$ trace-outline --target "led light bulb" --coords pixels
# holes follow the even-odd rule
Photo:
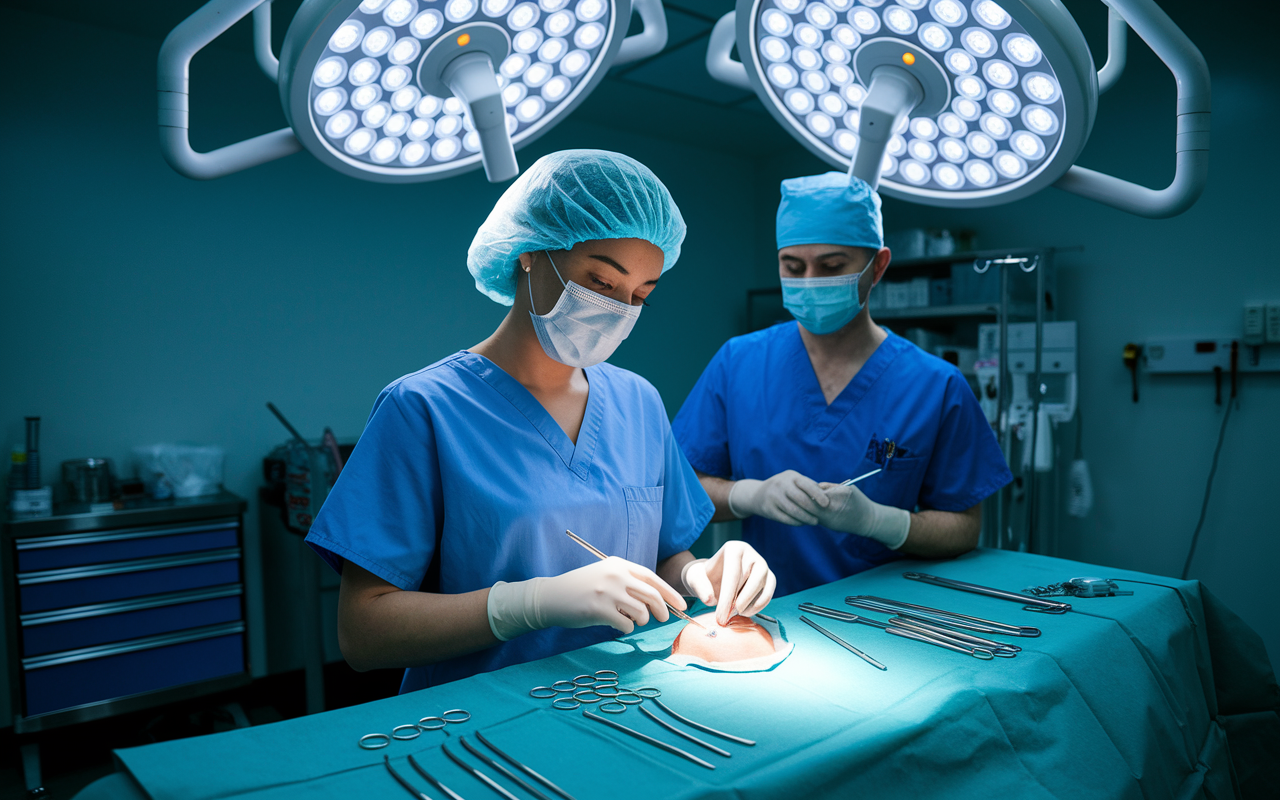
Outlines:
[[[770,66],[767,72],[770,82],[779,88],[786,89],[795,86],[798,81],[798,72],[788,64],[775,64]]]
[[[949,162],[941,162],[933,167],[932,174],[934,179],[938,184],[947,189],[958,189],[964,184],[964,176],[960,168]]]
[[[1057,100],[1061,94],[1057,83],[1051,76],[1041,72],[1030,72],[1023,77],[1022,86],[1024,93],[1030,98],[1041,104],[1048,104]]]
[[[957,75],[964,75],[973,74],[977,69],[977,62],[969,53],[961,49],[953,49],[946,54],[944,61],[948,69],[953,73]]]
[[[392,94],[390,102],[392,108],[397,111],[408,111],[418,104],[422,93],[414,86],[408,86],[398,90]]]
[[[407,23],[417,11],[417,0],[391,0],[383,12],[383,20],[391,27],[398,27]]]
[[[465,111],[465,106],[462,101],[455,97],[444,98],[442,107],[445,114],[462,117]]]
[[[983,131],[997,141],[1007,139],[1012,132],[1012,127],[1007,119],[994,113],[986,113],[980,118],[979,125]]]
[[[579,20],[583,22],[593,22],[603,17],[607,10],[606,5],[600,0],[580,0],[576,8],[576,15]]]
[[[364,26],[359,20],[348,20],[341,24],[331,37],[329,43],[329,49],[336,53],[345,53],[354,49],[360,42],[364,35]]]
[[[963,97],[958,97],[952,100],[952,110],[962,120],[970,122],[977,121],[981,115],[981,106],[973,100]]]
[[[814,109],[814,101],[812,96],[806,91],[800,88],[794,88],[787,91],[784,96],[784,100],[788,108],[793,112],[799,115],[805,115]]]
[[[894,156],[886,154],[883,158],[881,164],[881,177],[887,177],[893,176],[898,171],[898,160]]]
[[[539,5],[542,10],[548,13],[557,11],[565,7],[569,4],[569,0],[538,0]]]
[[[909,159],[900,163],[898,172],[907,181],[915,185],[922,185],[930,180],[931,174],[928,168],[923,164],[914,160]]]
[[[967,18],[967,12],[962,4],[956,0],[933,0],[930,4],[930,12],[934,19],[943,24],[950,27],[955,27],[963,24]]]
[[[391,115],[386,121],[383,126],[384,134],[388,136],[397,137],[405,134],[412,122],[412,118],[409,115],[402,112],[398,112]]]
[[[938,141],[938,153],[945,159],[953,163],[962,163],[969,157],[968,148],[956,138],[946,137]]]
[[[845,24],[841,24],[834,27],[831,32],[832,39],[843,47],[851,51],[857,48],[861,40],[861,35],[851,25]]]
[[[539,88],[550,78],[553,73],[552,67],[540,62],[531,65],[525,72],[523,76],[523,81],[531,88]]]
[[[436,135],[441,138],[454,136],[460,132],[463,127],[461,117],[454,115],[445,115],[435,122],[435,128]]]
[[[464,149],[469,152],[478,152],[481,150],[479,136],[475,131],[471,131],[462,138],[462,144]]]
[[[1050,110],[1042,106],[1032,104],[1024,107],[1022,114],[1022,119],[1025,125],[1031,130],[1042,135],[1048,136],[1057,133],[1059,125],[1056,115]]]
[[[893,135],[886,146],[886,152],[896,157],[899,157],[905,154],[907,149],[905,138],[900,135]]]
[[[1005,10],[993,0],[979,0],[973,4],[973,11],[976,18],[984,25],[994,30],[1002,29],[1010,25],[1011,19]]]
[[[983,158],[987,158],[995,154],[997,147],[996,142],[990,137],[983,133],[974,131],[968,134],[965,141],[971,152],[976,156]]]
[[[530,64],[531,60],[527,54],[519,53],[513,53],[504,60],[499,68],[502,75],[507,77],[513,79],[521,75]]]
[[[837,21],[836,14],[831,8],[820,2],[810,2],[805,9],[805,15],[809,22],[818,28],[823,30],[827,30],[833,27]]]
[[[444,102],[441,98],[431,95],[424,95],[415,108],[415,115],[420,118],[428,119],[432,118],[441,111]]]
[[[425,161],[429,155],[429,151],[425,144],[420,141],[411,141],[402,148],[400,155],[400,160],[402,164],[409,167],[413,167],[418,165]]]
[[[968,131],[968,127],[965,121],[959,116],[953,112],[945,112],[938,117],[938,125],[941,131],[947,136],[958,138],[964,136]]]
[[[964,30],[960,37],[962,46],[968,51],[975,56],[984,58],[993,55],[997,49],[997,44],[994,36],[984,28],[973,27]]]
[[[538,53],[539,60],[545,63],[552,64],[557,62],[568,52],[568,45],[565,39],[556,38],[554,39],[549,39],[539,48]]]
[[[1021,33],[1011,33],[1004,38],[1002,45],[1004,51],[1013,62],[1025,68],[1033,66],[1040,62],[1042,54],[1038,46],[1028,35]]]
[[[844,64],[848,63],[850,59],[850,52],[835,41],[828,41],[821,48],[822,54],[826,61],[832,64]]]
[[[573,28],[576,23],[575,17],[572,13],[565,11],[559,11],[549,16],[543,26],[548,36],[557,37],[564,36]]]
[[[841,130],[836,132],[832,139],[832,144],[839,150],[846,155],[852,155],[856,150],[858,140],[855,134],[848,130]]]
[[[502,90],[503,103],[507,107],[513,107],[526,97],[529,88],[521,82],[513,82]]]
[[[337,112],[345,106],[348,94],[340,87],[326,89],[317,94],[313,105],[315,112],[321,116],[328,116]]]
[[[473,0],[448,0],[445,9],[444,16],[450,21],[456,23],[464,22],[471,18],[477,11],[477,3]]]
[[[1011,148],[1028,161],[1037,161],[1045,155],[1046,150],[1043,142],[1040,137],[1028,131],[1018,131],[1011,136],[1010,141]]]
[[[587,70],[590,64],[590,57],[584,50],[574,50],[567,54],[560,62],[560,70],[562,74],[571,77],[577,77]]]
[[[805,4],[804,0],[777,0],[777,5],[789,13],[793,14],[798,12],[803,8]]]
[[[425,119],[419,118],[412,121],[408,127],[407,136],[410,140],[419,141],[424,140],[429,137],[433,129],[433,122],[429,119]]]
[[[796,65],[802,70],[814,70],[820,67],[822,63],[822,59],[815,50],[807,47],[798,47],[793,50],[792,59]]]
[[[798,44],[811,48],[817,48],[823,42],[823,34],[814,26],[804,23],[800,23],[795,26],[793,35]]]
[[[394,32],[389,28],[384,26],[372,29],[365,36],[361,44],[362,53],[371,57],[379,57],[386,53],[394,43],[396,39]]]
[[[347,73],[347,64],[345,60],[337,55],[320,61],[315,70],[313,78],[315,85],[326,88],[335,86],[343,80]]]
[[[349,71],[348,77],[353,86],[363,86],[376,80],[381,71],[381,64],[374,58],[362,58],[353,65]]]
[[[1027,168],[1025,161],[1019,156],[1009,151],[1001,151],[993,160],[993,164],[997,172],[1007,178],[1015,179],[1022,176],[1026,172]]]
[[[843,121],[845,127],[852,131],[856,132],[858,129],[860,121],[860,112],[857,108],[849,110],[844,116]]]
[[[357,110],[362,111],[370,107],[381,99],[382,91],[381,87],[374,84],[360,86],[353,90],[350,96],[352,107]]]
[[[934,52],[941,52],[951,47],[953,40],[951,33],[943,26],[935,22],[929,22],[919,27],[918,36],[924,46]]]
[[[399,154],[401,146],[399,139],[393,138],[382,138],[372,147],[369,153],[370,159],[376,163],[381,164],[386,164],[393,160]]]
[[[866,95],[866,89],[859,84],[851,83],[842,89],[842,95],[849,104],[855,106],[860,106],[865,99]]]
[[[361,155],[367,152],[373,145],[376,139],[375,132],[367,128],[359,128],[349,135],[344,142],[344,148],[349,154],[356,155]]]
[[[544,38],[541,30],[535,28],[531,28],[517,33],[512,38],[512,48],[519,53],[532,53],[540,47]]]
[[[776,63],[783,62],[789,60],[791,56],[791,48],[783,39],[773,36],[768,36],[761,40],[760,48],[761,52],[768,61]]]
[[[850,23],[858,32],[864,36],[870,35],[876,33],[880,27],[880,19],[875,13],[864,7],[857,7],[850,12],[848,18]]]
[[[969,75],[959,76],[955,81],[955,87],[959,95],[970,100],[978,100],[985,96],[986,92],[986,86],[980,79],[975,76]]]
[[[456,157],[461,151],[461,146],[459,140],[455,137],[448,137],[437,141],[432,148],[432,156],[438,161],[449,161]]]
[[[542,12],[534,2],[522,2],[517,4],[507,17],[507,26],[513,30],[518,31],[531,27],[537,22]]]
[[[993,58],[983,64],[983,74],[990,85],[1003,89],[1009,89],[1014,87],[1018,84],[1017,74],[1014,68],[1007,62]]]
[[[557,102],[563,99],[569,92],[571,88],[571,83],[568,78],[561,75],[554,77],[545,84],[542,88],[541,94],[543,98],[549,102]]]
[[[917,20],[914,14],[907,9],[897,5],[887,6],[883,13],[885,25],[896,34],[904,36],[916,31]]]
[[[409,29],[411,34],[418,39],[426,39],[434,37],[443,25],[443,18],[440,12],[434,9],[430,9],[420,13],[410,24]]]
[[[939,132],[938,126],[931,118],[925,117],[918,117],[910,120],[909,129],[916,138],[926,141],[931,141],[937,137]]]
[[[505,16],[510,10],[514,3],[514,0],[482,0],[481,9],[485,15],[491,18],[499,18]]]
[[[408,64],[416,59],[421,50],[421,45],[416,38],[408,37],[403,37],[393,45],[388,54],[388,59],[392,64],[403,65]]]
[[[516,106],[515,115],[519,121],[527,124],[537,120],[542,114],[545,109],[545,102],[540,97],[534,96],[530,96]]]
[[[381,77],[381,84],[388,92],[393,92],[407,85],[412,77],[412,72],[407,66],[401,65],[393,65],[384,71]]]
[[[842,64],[830,64],[825,68],[825,73],[832,85],[839,86],[845,86],[851,83],[855,77],[853,71],[848,67]]]
[[[989,93],[987,97],[987,103],[992,110],[1005,117],[1014,117],[1021,111],[1021,102],[1015,94],[1007,90],[999,89]]]
[[[604,39],[606,32],[604,26],[599,23],[590,23],[583,26],[576,31],[574,35],[574,42],[577,47],[586,50],[592,49],[599,45]]]
[[[790,34],[792,30],[792,23],[788,15],[776,9],[767,9],[761,16],[761,23],[764,29],[777,36],[784,37]]]
[[[985,161],[977,160],[970,160],[964,164],[963,170],[967,178],[977,186],[985,188],[994,185],[997,181],[997,175]]]
[[[364,111],[361,118],[362,124],[366,127],[376,129],[381,127],[391,115],[392,111],[389,104],[384,102],[378,102],[373,105]]]
[[[908,143],[907,150],[910,156],[916,160],[924,164],[932,163],[937,157],[937,150],[930,142],[914,139]]]
[[[363,0],[359,6],[359,10],[371,15],[377,13],[386,6],[389,0]]]
[[[836,127],[834,122],[831,117],[820,111],[814,111],[807,116],[806,123],[810,129],[817,135],[824,138],[829,136],[835,131]]]
[[[344,110],[330,117],[325,126],[325,134],[332,139],[342,139],[358,126],[358,118],[355,113],[349,110]]]
[[[829,92],[818,98],[818,107],[824,112],[833,117],[839,117],[844,114],[847,109],[847,103],[837,94]]]
[[[823,73],[815,71],[808,71],[801,74],[801,85],[810,92],[816,95],[826,92],[830,88],[830,84]]]

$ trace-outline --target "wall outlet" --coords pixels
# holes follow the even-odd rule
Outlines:
[[[1265,332],[1265,305],[1260,304],[1248,304],[1244,305],[1242,343],[1249,346],[1261,345],[1266,341]]]
[[[1280,343],[1280,304],[1268,304],[1266,307],[1266,341],[1269,343]]]

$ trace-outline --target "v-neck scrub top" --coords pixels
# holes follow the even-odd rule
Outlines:
[[[1013,479],[1008,466],[968,382],[956,367],[925,352],[891,332],[837,398],[828,406],[795,322],[789,322],[728,341],[710,362],[673,422],[673,431],[693,467],[704,474],[731,479],[765,479],[790,468],[816,481],[838,483],[881,467],[885,470],[860,482],[857,487],[876,502],[910,510],[918,508],[957,512],[973,507]],[[817,526],[790,526],[755,515],[743,520],[743,538],[767,560],[778,579],[777,596],[824,584],[903,556],[874,540]],[[886,460],[887,440],[896,444],[896,455]]]
[[[455,594],[487,588],[496,583],[555,576],[597,560],[564,534],[567,528],[605,552],[654,569],[659,562],[690,547],[711,518],[714,508],[673,438],[662,400],[651,384],[634,374],[607,364],[585,368],[590,390],[576,446],[545,408],[520,383],[483,356],[463,351],[390,384],[378,397],[363,433],[305,540],[338,572],[348,560],[402,589]],[[618,635],[611,627],[598,626],[580,629],[553,628],[528,633],[485,650],[405,672],[401,693],[591,645]]]

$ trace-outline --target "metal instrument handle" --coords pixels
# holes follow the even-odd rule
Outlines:
[[[977,658],[981,660],[993,660],[994,654],[990,651],[975,647],[971,649],[963,647],[938,639],[933,638],[904,628],[888,627],[886,633],[930,644]]]
[[[1021,603],[1028,611],[1030,606],[1038,606],[1041,612],[1059,614],[1071,610],[1071,605],[1035,598],[1030,598],[1021,594],[951,579],[942,578],[925,573],[905,572],[903,578],[930,584]]]

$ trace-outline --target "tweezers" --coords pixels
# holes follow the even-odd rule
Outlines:
[[[1043,613],[1061,614],[1071,610],[1070,604],[1031,597],[1026,595],[951,579],[947,579],[924,573],[906,572],[904,578],[929,584],[1021,603],[1025,610]]]
[[[415,759],[413,755],[409,755],[407,758],[410,765],[426,780],[435,788],[443,793],[453,800],[464,800],[458,794],[440,782],[426,771]]]
[[[584,710],[583,716],[611,727],[657,747],[708,769],[714,770],[715,766],[683,750],[608,719],[596,715]]]
[[[860,650],[801,614],[799,619],[833,641],[851,652],[873,666],[881,670],[887,670],[887,667]]]
[[[658,699],[650,698],[651,702],[655,704],[666,713],[682,723],[708,734],[741,744],[749,746],[756,746],[755,741],[739,737],[719,731],[708,726],[698,723],[679,714]]]
[[[394,779],[412,795],[420,800],[433,800],[429,796],[417,789],[402,776],[394,770],[390,763],[389,757],[384,754],[384,764]]]
[[[519,800],[512,794],[487,775],[463,761],[448,749],[446,745],[441,744],[441,750],[453,761],[459,766],[483,782],[507,800]]]
[[[804,603],[799,606],[800,610],[845,622],[862,624],[880,629],[892,635],[915,640],[963,653],[982,660],[990,660],[996,657],[1014,657],[1015,653],[1004,649],[1000,643],[991,642],[990,646],[962,640],[956,637],[961,635],[933,628],[925,629],[912,627],[913,620],[896,617],[887,623],[877,620],[808,603]],[[971,637],[980,642],[988,641]]]
[[[695,620],[687,614],[677,609],[669,603],[664,601],[671,613],[678,617],[707,631],[708,636],[715,637],[717,633]],[[566,529],[566,534],[575,542],[586,549],[601,560],[606,560],[608,556],[593,546],[570,531]]]
[[[550,798],[521,778],[476,748],[461,735],[458,742],[474,756],[486,765],[540,800],[550,800]]]
[[[872,596],[851,596],[844,599],[847,604],[861,608],[918,619],[951,628],[959,628],[970,631],[1034,638],[1042,634],[1038,628],[1027,626],[1018,626],[919,605]]]
[[[566,800],[577,800],[574,797],[551,781],[505,752],[491,742],[480,732],[476,731],[474,735],[486,746],[507,761],[541,783],[547,788],[559,795]]]
[[[726,758],[731,757],[731,753],[677,728],[661,719],[642,705],[638,709],[645,714],[658,724],[667,730],[700,746]]]

